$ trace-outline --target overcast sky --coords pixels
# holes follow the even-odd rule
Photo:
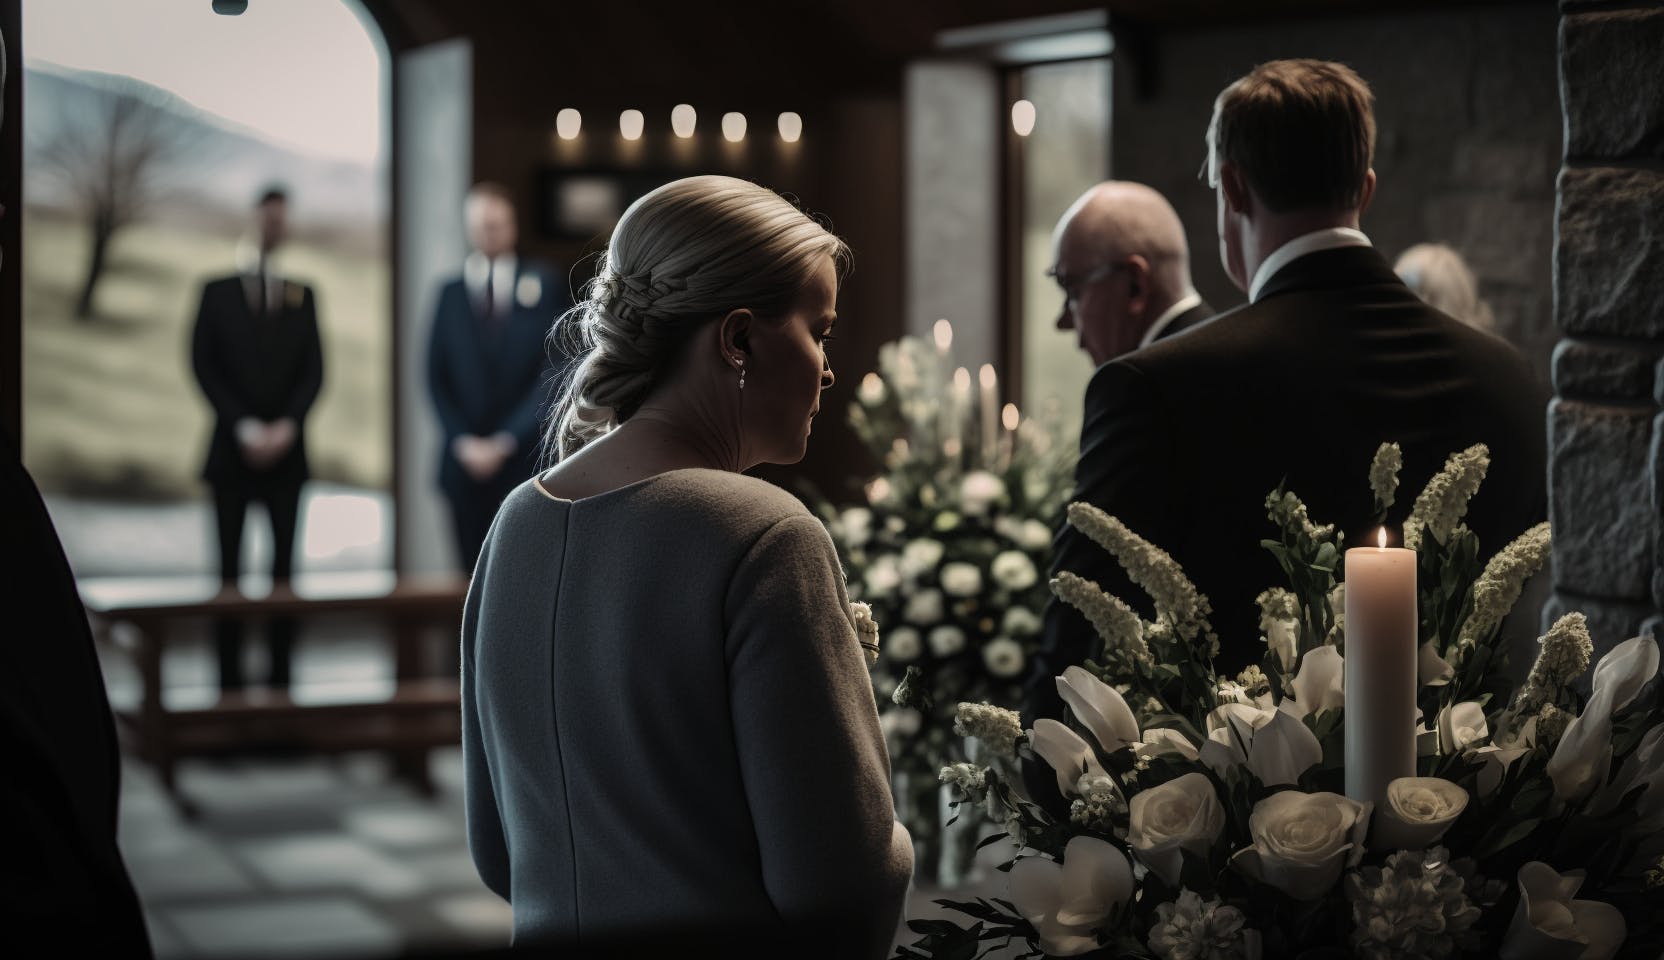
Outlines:
[[[366,163],[378,162],[383,146],[383,54],[380,39],[354,0],[250,0],[247,12],[235,18],[213,14],[209,0],[22,0],[25,63],[43,62],[69,67],[128,75],[168,90],[199,107],[256,130],[274,140],[306,152]]]

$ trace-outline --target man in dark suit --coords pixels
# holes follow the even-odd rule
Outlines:
[[[1357,227],[1375,189],[1373,96],[1359,76],[1340,64],[1301,60],[1268,62],[1227,88],[1217,100],[1209,138],[1223,264],[1250,302],[1190,331],[1110,362],[1092,379],[1073,499],[1094,503],[1173,555],[1212,603],[1221,646],[1216,666],[1232,673],[1264,656],[1255,596],[1283,578],[1259,540],[1275,535],[1263,508],[1266,495],[1282,482],[1306,501],[1315,522],[1337,524],[1351,545],[1374,536],[1367,470],[1379,443],[1397,440],[1403,448],[1405,490],[1390,522],[1401,523],[1416,493],[1450,453],[1483,441],[1492,451],[1489,479],[1466,518],[1488,556],[1545,515],[1545,395],[1515,349],[1424,304],[1398,278]],[[1041,650],[1026,706],[1029,719],[1063,713],[1052,677],[1089,654],[1093,631],[1076,611],[1055,602],[1047,609]],[[1057,536],[1053,570],[1074,570],[1150,616],[1150,603],[1103,551],[1067,526]]]
[[[225,589],[237,589],[244,517],[251,501],[265,504],[273,529],[273,590],[289,590],[302,487],[309,475],[304,442],[304,421],[322,385],[322,353],[313,290],[276,274],[272,256],[286,235],[287,194],[275,187],[263,193],[257,205],[257,241],[245,251],[243,272],[206,283],[193,334],[192,355],[196,378],[214,410],[216,420],[203,476],[213,489],[219,542],[221,579]],[[228,620],[217,625],[222,691],[244,686],[241,624]],[[295,624],[280,618],[269,623],[270,687],[288,687]]]
[[[442,431],[439,485],[450,502],[458,563],[471,573],[492,519],[507,493],[535,472],[541,431],[552,378],[558,375],[550,360],[552,347],[545,342],[554,319],[571,305],[562,284],[556,283],[547,270],[516,256],[517,225],[510,195],[499,185],[481,182],[470,191],[465,212],[471,250],[461,275],[448,281],[441,289],[431,334],[428,362],[430,390]]]
[[[1188,245],[1181,220],[1165,198],[1150,187],[1133,182],[1108,181],[1090,188],[1061,216],[1053,235],[1054,262],[1047,274],[1055,279],[1065,298],[1056,327],[1076,331],[1078,345],[1098,368],[1126,353],[1194,327],[1214,315],[1192,285],[1188,259]]]

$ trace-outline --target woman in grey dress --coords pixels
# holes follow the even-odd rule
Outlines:
[[[635,202],[620,221],[585,298],[557,326],[573,343],[574,372],[554,412],[547,439],[560,462],[511,493],[497,515],[474,575],[463,619],[462,684],[467,826],[472,856],[485,883],[513,904],[515,943],[640,944],[667,937],[740,938],[735,951],[879,958],[889,947],[911,876],[911,841],[893,816],[888,760],[836,553],[824,529],[794,497],[741,472],[757,464],[799,461],[831,373],[826,354],[846,245],[766,188],[726,177],[694,177],[665,185]]]

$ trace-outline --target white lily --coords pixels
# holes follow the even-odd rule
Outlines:
[[[1546,864],[1534,861],[1522,866],[1517,874],[1521,899],[1499,954],[1502,960],[1571,960],[1609,960],[1622,945],[1627,933],[1627,924],[1618,909],[1604,902],[1572,899],[1584,880],[1581,870],[1562,875]]]
[[[1198,748],[1183,734],[1176,730],[1165,728],[1147,728],[1141,732],[1141,743],[1135,746],[1137,755],[1145,759],[1166,754],[1176,754],[1187,760],[1194,761],[1199,757]]]
[[[1600,785],[1611,761],[1612,715],[1626,706],[1659,670],[1659,649],[1655,640],[1642,636],[1621,643],[1599,660],[1592,678],[1593,692],[1582,714],[1567,726],[1546,768],[1558,797],[1568,802],[1580,802]]]
[[[1010,870],[1009,897],[1025,920],[1033,924],[1040,936],[1042,949],[1050,956],[1076,956],[1097,948],[1098,940],[1092,931],[1102,925],[1133,898],[1134,888],[1131,865],[1124,854],[1113,845],[1093,837],[1077,836],[1066,844],[1062,864],[1040,857],[1021,858]]]
[[[1464,701],[1441,709],[1437,719],[1439,754],[1450,754],[1460,751],[1488,737],[1489,733],[1483,707],[1475,701]]]

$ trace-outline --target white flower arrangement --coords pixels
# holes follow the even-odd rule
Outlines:
[[[851,599],[868,603],[887,635],[872,670],[875,690],[893,689],[906,669],[917,671],[908,688],[924,697],[913,704],[930,719],[915,731],[905,722],[886,727],[899,813],[919,846],[917,861],[938,864],[940,768],[954,761],[973,760],[946,732],[958,701],[986,701],[1006,709],[1020,704],[1021,682],[1040,642],[1039,613],[1048,596],[1047,568],[1072,478],[1074,445],[1053,431],[1059,417],[1024,418],[1013,405],[998,404],[997,377],[991,368],[955,378],[950,326],[938,326],[936,342],[909,337],[881,346],[876,370],[861,378],[847,417],[879,471],[838,500],[810,492],[846,566]]]
[[[1112,552],[1156,602],[1157,621],[1145,622],[1090,582],[1063,573],[1052,582],[1058,596],[1084,610],[1100,634],[1101,657],[1065,669],[1056,681],[1068,718],[1038,720],[1019,736],[1001,726],[999,755],[974,779],[943,774],[944,783],[967,785],[960,803],[977,805],[1013,844],[1009,900],[937,901],[974,919],[969,928],[938,920],[913,926],[923,937],[900,951],[903,958],[978,957],[981,944],[1017,941],[1036,955],[1141,957],[1588,958],[1654,958],[1664,936],[1664,699],[1658,643],[1634,637],[1597,658],[1583,615],[1566,614],[1546,633],[1527,680],[1513,692],[1497,628],[1551,548],[1547,525],[1534,527],[1481,567],[1475,537],[1460,521],[1489,463],[1483,446],[1455,455],[1416,501],[1421,715],[1414,775],[1391,780],[1379,804],[1343,796],[1346,697],[1339,537],[1287,490],[1267,498],[1267,514],[1282,536],[1267,542],[1290,584],[1259,595],[1265,660],[1232,678],[1216,676],[1204,646],[1181,638],[1210,636],[1207,602],[1168,557],[1088,508],[1072,507],[1068,516]],[[1371,488],[1382,514],[1393,507],[1401,454],[1384,446],[1371,468]],[[990,727],[987,705],[961,703],[956,734]],[[1057,796],[1028,797],[1018,767],[1034,767],[1029,783],[1056,784]]]

